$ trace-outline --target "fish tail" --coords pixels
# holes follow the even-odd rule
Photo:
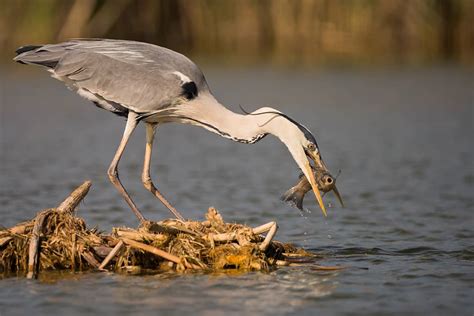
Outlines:
[[[294,204],[297,208],[301,210],[303,209],[303,205],[304,191],[300,190],[298,190],[296,186],[291,188],[282,195],[281,198],[282,201],[287,202]]]

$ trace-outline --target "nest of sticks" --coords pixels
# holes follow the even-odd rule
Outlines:
[[[272,222],[253,228],[240,224],[226,223],[216,209],[210,208],[207,213],[205,221],[185,221],[170,219],[158,222],[145,222],[137,229],[121,227],[114,228],[110,234],[104,234],[94,228],[88,228],[83,218],[75,216],[75,208],[88,192],[91,183],[88,180],[71,193],[69,197],[56,208],[41,210],[34,219],[0,231],[0,273],[26,273],[28,278],[35,278],[39,271],[68,269],[73,271],[96,270],[135,273],[154,273],[162,271],[188,271],[192,270],[215,271],[226,269],[253,270],[269,270],[281,265],[289,265],[293,262],[301,262],[314,255],[290,245],[273,240],[277,229],[277,224]]]

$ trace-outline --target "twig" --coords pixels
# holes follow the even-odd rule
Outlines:
[[[76,251],[76,246],[77,242],[76,233],[73,233],[72,236],[72,242],[71,259],[71,270],[74,271],[75,271],[75,267],[76,265],[75,261]]]
[[[26,230],[26,229],[30,224],[30,222],[26,222],[28,223],[23,223],[15,226],[8,229],[9,232],[13,234],[24,234]]]
[[[125,238],[122,238],[123,242],[131,246],[154,254],[174,263],[178,264],[182,263],[181,259],[178,257],[152,246],[148,245],[129,239]],[[185,262],[185,266],[188,268],[197,269],[202,269],[199,266]]]
[[[161,234],[142,232],[135,231],[122,229],[117,229],[116,231],[115,229],[115,234],[120,237],[122,237],[134,240],[143,240],[147,239],[152,240],[158,240],[162,241],[167,240],[168,236]]]
[[[107,256],[102,262],[100,265],[98,269],[101,270],[106,270],[104,269],[110,261],[121,249],[124,244],[124,243],[121,239],[117,244]]]
[[[278,226],[276,222],[273,221],[266,224],[256,228],[253,230],[254,232],[263,230],[264,231],[268,229],[268,232],[264,240],[260,245],[259,248],[261,251],[265,251],[268,247],[276,233]]]
[[[40,212],[35,219],[35,223],[33,228],[29,246],[28,270],[27,277],[29,279],[36,278],[38,273],[39,267],[40,236],[42,232],[45,219],[53,210],[49,209]]]
[[[277,225],[276,222],[272,221],[272,222],[267,223],[257,227],[253,228],[252,230],[254,234],[260,234],[269,231],[272,226]]]
[[[7,237],[0,238],[0,247],[1,247],[5,244],[9,242],[13,237],[9,236]]]
[[[273,221],[257,227],[252,229],[253,234],[258,235],[268,231],[268,232],[264,240],[259,247],[260,250],[265,251],[268,247],[276,233],[278,226],[276,222]],[[209,234],[208,239],[213,242],[217,241],[219,242],[226,241],[230,241],[238,239],[239,231],[232,231],[234,232],[215,234]]]
[[[209,234],[209,239],[213,240],[214,242],[231,241],[236,240],[238,232],[236,231],[232,231],[234,232],[225,233],[213,234]]]
[[[85,181],[85,182],[74,190],[57,208],[58,211],[63,212],[67,212],[72,213],[80,202],[87,194],[91,186],[91,181]]]
[[[95,258],[89,251],[85,251],[81,253],[84,258],[92,267],[97,268],[101,265],[100,264]]]
[[[277,266],[288,266],[291,264],[287,261],[283,260],[276,260],[275,263]]]

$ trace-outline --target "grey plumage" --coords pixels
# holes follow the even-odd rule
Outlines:
[[[100,107],[115,114],[127,117],[127,121],[121,141],[107,172],[110,180],[142,223],[145,219],[123,186],[118,176],[118,165],[129,139],[139,122],[144,122],[146,129],[146,141],[142,183],[154,195],[179,219],[184,219],[157,189],[151,180],[150,171],[150,163],[155,131],[159,123],[176,122],[197,125],[226,138],[242,143],[253,144],[269,134],[276,136],[284,143],[309,182],[315,194],[322,211],[326,214],[325,207],[310,167],[309,160],[313,160],[315,164],[325,169],[315,138],[308,129],[288,116],[272,108],[265,107],[244,115],[232,112],[217,101],[211,93],[203,74],[193,62],[183,55],[163,47],[145,43],[121,40],[97,39],[75,39],[63,43],[42,45],[31,45],[20,47],[14,60],[20,63],[44,66],[55,78],[63,82],[71,89]]]
[[[71,89],[105,109],[117,114],[126,115],[127,110],[132,110],[140,115],[145,116],[180,102],[184,98],[195,97],[197,93],[208,91],[208,86],[202,73],[194,63],[183,55],[165,48],[145,43],[121,40],[89,39],[78,39],[62,43],[37,46],[26,46],[17,50],[18,56],[13,60],[27,64],[36,64],[47,67],[54,77],[62,81]],[[193,87],[196,91],[193,95]]]

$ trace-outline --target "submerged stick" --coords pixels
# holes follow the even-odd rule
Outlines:
[[[29,279],[36,278],[38,273],[39,267],[40,238],[43,228],[45,219],[53,210],[49,209],[40,212],[36,217],[30,240],[29,248],[28,269],[27,278]]]
[[[91,186],[91,181],[85,181],[85,182],[74,190],[57,208],[58,211],[63,212],[67,212],[72,213],[75,209],[77,206],[87,194]]]
[[[174,263],[178,264],[182,263],[181,259],[178,257],[169,253],[152,246],[142,243],[130,239],[124,238],[122,238],[123,242],[135,248],[137,248],[154,254]],[[202,269],[199,266],[185,262],[185,266],[188,268],[197,269]]]
[[[313,265],[311,268],[311,270],[322,271],[336,271],[343,270],[347,268],[346,266],[329,266]]]
[[[101,263],[98,269],[101,270],[105,270],[105,268],[107,265],[115,256],[121,249],[124,244],[124,243],[121,239],[117,244]]]

